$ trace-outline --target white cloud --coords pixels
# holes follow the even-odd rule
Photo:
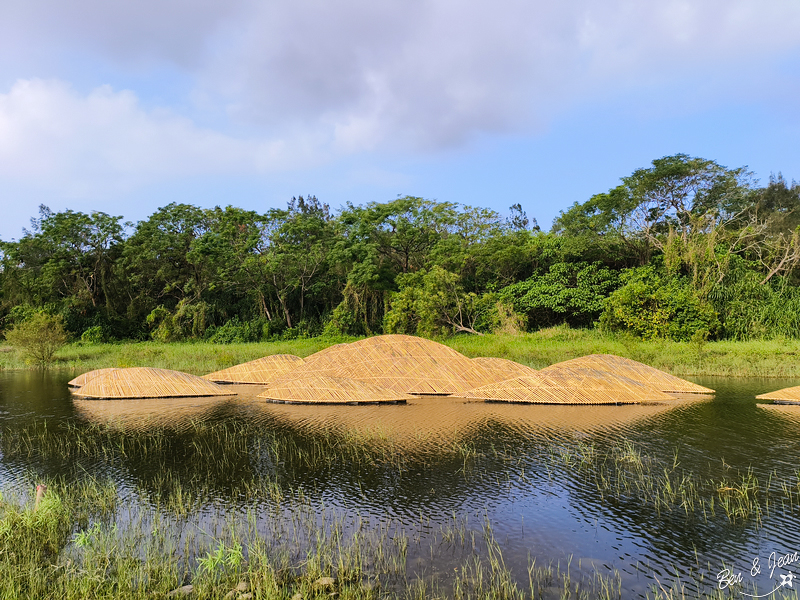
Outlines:
[[[78,196],[111,189],[124,190],[161,179],[193,175],[250,173],[290,167],[294,160],[307,161],[304,148],[278,141],[257,141],[237,139],[211,130],[199,128],[190,120],[165,110],[145,111],[132,91],[115,91],[103,85],[87,95],[80,95],[63,82],[54,80],[20,80],[5,94],[0,94],[0,177],[9,180],[30,180],[49,185]]]
[[[0,145],[12,166],[0,167],[7,173],[79,173],[84,181],[94,177],[143,178],[208,169],[221,172],[287,168],[333,156],[376,150],[434,150],[462,145],[478,134],[529,133],[574,106],[601,97],[607,100],[643,85],[658,86],[665,97],[709,75],[707,98],[750,93],[764,81],[752,82],[760,65],[800,48],[800,3],[783,0],[607,0],[538,1],[370,0],[263,2],[256,0],[143,0],[136,2],[97,0],[29,0],[0,6],[0,71],[17,55],[32,70],[3,97],[1,117],[6,119]],[[195,87],[186,99],[197,111],[228,115],[224,129],[237,135],[213,132],[179,116],[185,107],[165,113],[142,109],[140,98],[159,105],[158,90],[119,92],[102,86],[82,96],[59,82],[35,80],[37,63],[50,77],[53,57],[94,56],[140,83],[148,69],[166,65],[180,70]]]

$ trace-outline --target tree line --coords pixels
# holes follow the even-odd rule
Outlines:
[[[231,206],[207,209],[172,202],[136,225],[103,212],[51,211],[44,205],[18,241],[0,241],[0,327],[7,330],[41,313],[60,316],[71,335],[89,342],[149,338],[166,341],[204,339],[221,343],[331,334],[363,335],[390,332],[438,336],[462,332],[527,331],[560,324],[627,332],[643,338],[700,339],[751,339],[781,335],[800,337],[800,185],[774,176],[760,187],[745,168],[728,169],[713,161],[680,154],[662,158],[622,179],[619,186],[563,210],[547,233],[516,203],[507,217],[488,209],[411,197],[359,206],[348,204],[335,211],[314,196],[292,198],[287,207],[261,213]]]

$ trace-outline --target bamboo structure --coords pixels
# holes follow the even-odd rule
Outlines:
[[[651,387],[615,374],[590,369],[574,368],[562,368],[557,371],[534,374],[487,385],[465,392],[464,397],[481,399],[485,401],[544,404],[636,404],[646,402],[667,402],[673,400],[670,396]]]
[[[471,359],[473,362],[477,363],[492,373],[498,382],[505,380],[523,376],[536,374],[538,371],[532,368],[508,359],[492,357],[476,357]]]
[[[763,400],[772,400],[777,403],[794,404],[800,404],[800,386],[793,386],[795,387],[784,388],[776,391],[770,392],[756,396],[756,399]]]
[[[296,404],[369,404],[404,403],[408,400],[409,396],[366,383],[347,379],[322,376],[313,376],[306,379],[292,379],[279,384],[274,384],[257,396],[273,402]]]
[[[552,373],[565,367],[569,368],[576,367],[588,368],[616,374],[650,386],[667,393],[715,394],[714,390],[704,387],[669,374],[639,362],[613,355],[605,354],[594,354],[557,363],[539,371],[539,373]]]
[[[74,378],[68,382],[68,386],[77,388],[81,387],[91,380],[100,375],[116,370],[116,368],[101,368],[84,373]]]
[[[264,357],[205,375],[201,378],[218,383],[230,383],[267,385],[279,377],[297,368],[305,363],[302,358],[287,354],[277,354]]]
[[[220,386],[196,376],[176,371],[146,367],[116,369],[93,378],[80,388],[72,392],[77,398],[110,399],[169,398],[174,397],[228,396],[236,394]]]
[[[307,359],[307,363],[286,376],[277,380],[275,384],[312,375],[350,379],[372,384],[395,392],[416,395],[447,395],[460,393],[497,380],[495,373],[447,346],[419,337],[393,334],[371,337],[344,345],[315,360]]]

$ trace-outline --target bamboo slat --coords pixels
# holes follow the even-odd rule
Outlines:
[[[387,403],[405,403],[409,396],[366,383],[347,379],[321,376],[313,376],[306,379],[294,379],[278,384],[274,384],[258,396],[273,402],[304,404],[364,404]]]
[[[419,395],[447,395],[462,392],[496,380],[496,376],[488,369],[443,344],[413,336],[401,335],[383,335],[368,338],[344,345],[314,361],[307,359],[307,363],[274,383],[315,375],[351,379],[371,384],[400,393]]]
[[[793,386],[795,387],[784,388],[776,391],[770,392],[756,396],[757,399],[764,400],[771,400],[779,402],[792,403],[800,403],[800,386]]]
[[[482,399],[488,401],[548,404],[635,404],[645,402],[668,402],[673,400],[670,396],[646,385],[611,373],[579,368],[563,368],[559,370],[547,373],[542,372],[480,387],[466,392],[465,397]]]
[[[302,358],[293,355],[283,354],[277,354],[264,357],[205,375],[201,378],[218,383],[234,383],[266,385],[283,375],[297,368],[305,362]]]
[[[74,378],[68,382],[68,386],[73,387],[81,387],[91,380],[100,375],[116,370],[116,368],[101,368],[84,373]]]
[[[227,396],[236,394],[220,386],[196,376],[176,371],[146,367],[116,369],[94,378],[73,392],[74,396],[81,398],[110,399],[158,398],[197,396]]]
[[[497,382],[523,376],[536,374],[538,371],[532,368],[508,359],[493,357],[476,357],[470,360],[477,363],[491,373]]]
[[[633,360],[609,354],[594,354],[557,363],[539,371],[539,373],[553,372],[564,367],[583,367],[616,374],[651,386],[668,393],[681,393],[714,394],[713,390],[685,380]]]

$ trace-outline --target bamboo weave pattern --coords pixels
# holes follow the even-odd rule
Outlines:
[[[651,386],[664,392],[681,393],[714,394],[714,390],[699,385],[682,379],[639,362],[613,355],[605,354],[594,354],[557,363],[539,371],[539,373],[550,373],[565,367],[583,367],[616,374]]]
[[[284,354],[277,354],[264,357],[205,375],[201,378],[218,383],[236,383],[265,385],[306,363],[302,358],[292,355]]]
[[[198,396],[224,396],[235,395],[235,393],[227,390],[223,387],[196,376],[176,371],[146,367],[116,369],[98,376],[73,392],[74,396],[81,398],[112,399],[157,398]]]

